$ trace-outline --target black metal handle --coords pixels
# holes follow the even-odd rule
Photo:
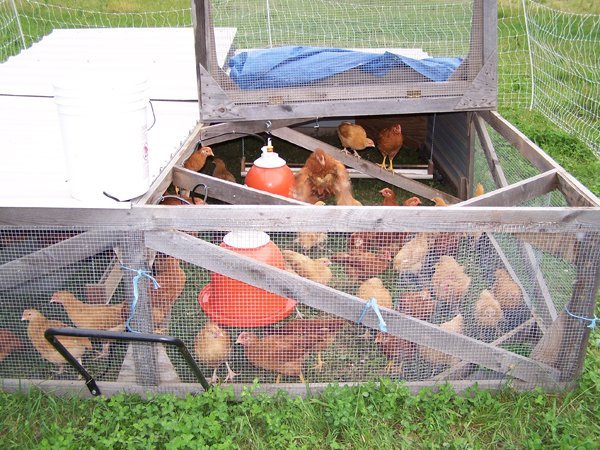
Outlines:
[[[204,389],[207,390],[212,387],[207,381],[194,359],[181,339],[172,336],[144,333],[116,332],[90,329],[72,328],[48,328],[44,334],[49,343],[80,373],[92,395],[97,396],[101,394],[95,380],[89,373],[57,338],[57,336],[82,337],[121,341],[138,342],[146,342],[159,343],[176,346],[183,357]]]

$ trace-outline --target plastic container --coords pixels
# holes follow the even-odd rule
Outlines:
[[[248,284],[214,272],[211,277],[211,281],[198,295],[199,304],[210,319],[223,325],[242,327],[257,327],[271,324],[287,318],[296,306],[296,301],[285,298]],[[227,234],[219,246],[281,269],[285,267],[282,253],[266,233],[254,231],[235,231]]]
[[[66,161],[68,182],[72,197],[85,202],[110,201],[105,193],[119,200],[129,200],[145,193],[149,187],[149,153],[147,141],[147,108],[149,104],[148,82],[143,78],[118,74],[81,73],[74,77],[54,81],[54,90]]]
[[[268,145],[261,148],[262,154],[259,158],[254,161],[253,165],[249,170],[246,176],[245,181],[246,186],[286,197],[292,197],[292,191],[294,184],[294,177],[293,173],[286,163],[273,149],[270,138],[268,140]]]

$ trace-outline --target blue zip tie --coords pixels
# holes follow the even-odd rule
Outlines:
[[[127,270],[138,273],[132,280],[134,297],[131,307],[131,312],[126,322],[126,328],[129,332],[138,333],[140,332],[131,328],[130,323],[133,319],[139,298],[139,292],[138,283],[140,279],[144,276],[151,280],[154,286],[154,290],[160,288],[160,285],[154,277],[153,277],[146,271],[139,269],[138,270],[127,267],[121,264],[121,268]]]
[[[570,312],[566,306],[565,306],[564,310],[568,313],[567,314],[574,318],[585,321],[589,321],[591,323],[587,327],[591,329],[595,329],[600,318],[596,317],[595,315],[593,319],[592,319],[584,317],[578,316]]]
[[[387,332],[387,326],[382,316],[378,305],[376,299],[372,298],[367,301],[356,323],[360,325],[368,309],[372,308],[378,318],[379,324],[379,329],[383,332]]]

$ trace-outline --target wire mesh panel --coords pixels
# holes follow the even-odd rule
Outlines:
[[[504,226],[492,232],[452,231],[442,223],[428,224],[437,231],[345,231],[261,231],[255,230],[130,233],[105,228],[88,230],[2,228],[0,254],[0,375],[5,380],[78,381],[78,374],[48,343],[43,335],[47,328],[70,328],[164,335],[180,339],[190,351],[205,377],[213,383],[242,384],[258,380],[261,384],[308,382],[314,384],[361,382],[388,377],[409,382],[496,380],[546,383],[574,380],[593,313],[600,247],[599,231],[567,227],[562,231],[532,233],[520,226]],[[61,342],[101,386],[180,392],[199,381],[189,362],[174,347],[90,337],[58,337]]]

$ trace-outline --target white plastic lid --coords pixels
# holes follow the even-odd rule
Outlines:
[[[286,165],[286,161],[280,157],[276,152],[270,151],[268,150],[268,146],[263,146],[261,150],[263,155],[256,159],[253,164],[258,167],[263,168],[276,168],[281,167]]]
[[[261,247],[269,243],[270,239],[269,235],[261,231],[247,230],[243,230],[239,231],[234,231],[230,232],[223,237],[223,242],[230,247],[242,249],[248,249]]]

